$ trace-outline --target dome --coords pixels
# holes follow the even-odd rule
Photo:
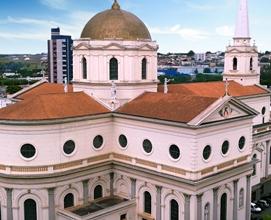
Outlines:
[[[115,0],[114,4],[113,4],[111,9],[102,12],[96,15],[87,23],[82,32],[81,38],[90,38],[94,40],[119,39],[124,40],[151,40],[151,36],[147,28],[143,22],[139,18],[133,14],[126,11],[120,9],[119,3]]]

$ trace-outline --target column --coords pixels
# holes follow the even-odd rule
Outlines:
[[[135,199],[136,197],[136,179],[132,178],[131,179],[131,199]]]
[[[9,220],[13,220],[13,216],[12,203],[12,189],[6,188],[7,198],[7,219]]]
[[[247,177],[247,181],[246,196],[246,220],[250,220],[251,214],[251,175],[248,175]]]
[[[237,215],[238,205],[238,200],[237,202],[238,194],[238,181],[240,180],[236,180],[233,182],[234,188],[234,193],[233,208],[233,220],[239,220],[237,219],[238,213]]]
[[[157,191],[156,198],[156,220],[161,220],[161,193],[162,187],[160,186],[156,186]]]
[[[48,199],[49,205],[48,203],[49,210],[48,210],[49,212],[49,216],[48,214],[49,220],[55,220],[55,191],[54,193],[55,189],[53,188],[49,188],[48,191]]]
[[[213,219],[216,220],[217,218],[217,212],[218,204],[217,206],[218,201],[218,197],[217,192],[218,194],[218,188],[214,188],[213,191]]]
[[[184,211],[184,220],[190,220],[190,201],[191,195],[184,194],[185,198]]]
[[[83,186],[83,203],[84,205],[88,203],[88,199],[89,189],[89,180],[85,180],[82,182]]]
[[[110,196],[113,196],[114,194],[114,174],[112,171],[110,174]]]
[[[202,218],[202,198],[203,194],[199,194],[198,196],[197,194],[197,220],[201,220]]]
[[[267,178],[269,174],[268,175],[269,166],[270,162],[269,164],[271,158],[269,158],[270,152],[270,148],[269,144],[270,146],[270,141],[266,141],[266,162],[265,166],[266,164],[265,169],[265,178]]]

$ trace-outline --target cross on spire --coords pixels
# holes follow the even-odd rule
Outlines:
[[[117,0],[114,0],[114,2],[112,6],[112,9],[116,10],[120,10],[120,6]]]

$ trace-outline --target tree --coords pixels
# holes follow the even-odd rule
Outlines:
[[[190,57],[194,57],[195,54],[193,50],[190,50],[187,55]]]
[[[17,85],[11,85],[7,86],[7,89],[6,90],[8,94],[13,94],[19,91],[20,89],[21,91],[21,87]]]
[[[198,74],[198,69],[196,68],[194,72],[196,74]]]
[[[209,68],[204,68],[203,73],[211,73],[211,69]]]

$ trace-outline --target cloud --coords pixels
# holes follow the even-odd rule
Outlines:
[[[183,28],[178,24],[171,27],[163,28],[156,27],[152,28],[153,27],[149,28],[151,33],[154,34],[163,34],[178,35],[184,39],[187,40],[199,40],[208,38],[210,34],[207,32],[199,29],[189,28]]]
[[[234,33],[234,28],[233,26],[225,25],[224,26],[216,27],[215,31],[216,33],[217,34],[221,36],[230,37],[232,37]]]
[[[0,24],[8,24],[13,27],[11,31],[7,32],[0,32],[0,38],[20,39],[31,40],[38,40],[43,41],[50,38],[50,29],[53,27],[60,27],[61,33],[66,35],[70,35],[74,38],[78,38],[84,26],[88,21],[92,17],[96,14],[88,11],[81,11],[77,10],[79,11],[74,11],[68,14],[67,19],[65,19],[65,22],[60,22],[52,20],[40,19],[24,17],[12,17],[10,16],[5,19],[0,20]],[[16,31],[16,25],[24,28],[18,33],[13,32],[13,30]]]
[[[19,33],[21,34],[16,33],[4,32],[0,32],[0,38],[9,39],[15,39],[32,40],[38,40],[42,41],[47,40],[48,37],[47,34],[31,33]]]
[[[44,5],[53,9],[64,10],[67,8],[67,0],[40,0],[40,2]]]

